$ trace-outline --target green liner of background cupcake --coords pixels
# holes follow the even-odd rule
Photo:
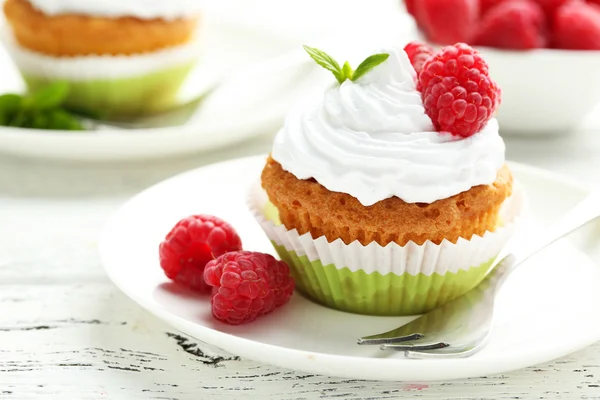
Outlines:
[[[277,209],[269,201],[266,193],[258,182],[251,187],[248,200],[250,210],[270,240],[280,257],[289,264],[298,290],[313,301],[337,310],[370,315],[391,315],[395,316],[420,314],[434,309],[469,291],[481,282],[513,233],[524,203],[524,196],[521,189],[515,184],[513,195],[504,202],[500,215],[502,225],[493,232],[487,232],[482,236],[475,235],[469,240],[461,238],[455,243],[445,241],[438,245],[428,241],[421,246],[411,242],[404,246],[393,243],[383,246],[373,242],[365,246],[357,241],[346,245],[340,238],[330,243],[324,236],[315,239],[308,233],[301,235],[295,230],[289,230],[280,223]]]
[[[182,85],[197,61],[200,53],[200,45],[197,39],[182,45],[153,52],[130,55],[101,55],[58,57],[38,53],[19,46],[11,33],[5,30],[2,34],[2,41],[22,75],[31,93],[58,82],[68,82],[69,90],[64,106],[81,112],[100,113],[104,119],[120,120],[162,112],[178,105],[178,94]]]

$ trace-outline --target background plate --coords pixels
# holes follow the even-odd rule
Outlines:
[[[203,16],[200,37],[203,51],[200,61],[184,85],[180,94],[181,100],[189,100],[217,85],[214,91],[188,121],[177,126],[148,129],[115,129],[86,132],[60,132],[0,127],[0,152],[36,157],[85,161],[147,159],[210,150],[237,143],[258,135],[274,133],[280,126],[286,113],[293,103],[323,90],[324,86],[331,83],[331,77],[310,60],[300,45],[304,43],[325,48],[337,56],[353,59],[362,58],[384,37],[389,42],[403,43],[414,35],[414,22],[396,5],[393,13],[381,11],[390,9],[391,0],[381,0],[381,5],[350,11],[331,25],[331,16],[343,6],[343,0],[332,0],[325,6],[315,0],[278,6],[263,0],[252,2],[236,0],[223,0],[207,7]],[[8,55],[0,44],[0,93],[24,90],[23,82]],[[316,8],[323,11],[317,15],[313,12]]]
[[[191,336],[243,357],[300,371],[358,379],[424,381],[456,379],[504,372],[548,361],[580,349],[600,340],[600,321],[595,316],[600,305],[600,270],[593,257],[576,249],[568,242],[560,242],[521,267],[506,285],[498,304],[498,315],[490,344],[480,353],[468,359],[450,360],[406,360],[399,354],[382,352],[372,347],[359,347],[355,343],[357,337],[385,331],[407,322],[409,318],[360,316],[336,311],[315,304],[296,294],[289,305],[251,324],[240,326],[229,326],[215,321],[210,314],[209,298],[195,295],[168,282],[158,264],[158,245],[172,226],[181,218],[191,214],[206,213],[217,215],[229,221],[239,232],[246,249],[273,253],[270,243],[245,207],[246,190],[259,176],[265,157],[253,157],[217,164],[185,173],[150,188],[129,201],[109,222],[100,243],[102,261],[109,276],[127,295],[155,315]],[[512,163],[514,174],[523,186],[529,199],[530,213],[513,243],[522,244],[550,221],[559,217],[586,194],[586,190],[578,185],[541,170]]]
[[[200,34],[203,48],[201,59],[182,89],[181,98],[188,99],[202,93],[216,84],[220,85],[185,125],[151,129],[115,129],[85,132],[58,132],[0,127],[0,151],[22,155],[62,159],[101,160],[145,158],[212,149],[243,140],[261,133],[279,123],[286,104],[296,93],[292,90],[285,93],[284,88],[296,80],[303,80],[312,69],[295,68],[294,57],[290,57],[290,41],[233,23],[218,13],[208,13],[203,21],[203,28]],[[24,83],[5,50],[0,45],[0,93],[24,90]],[[230,118],[234,109],[237,118]]]

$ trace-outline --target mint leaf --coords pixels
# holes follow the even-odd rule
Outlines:
[[[0,113],[7,115],[11,115],[16,113],[20,109],[22,102],[22,96],[15,94],[5,94],[0,96]]]
[[[63,105],[61,108],[69,113],[79,117],[90,119],[99,120],[103,120],[107,118],[107,114],[105,111],[97,110],[93,110],[76,106],[70,105]],[[194,110],[196,107],[194,105]]]
[[[7,126],[23,128],[65,130],[85,130],[74,112],[62,105],[68,94],[68,84],[64,82],[57,82],[42,88],[27,96],[22,96],[15,94],[8,94],[0,95],[0,126]],[[88,114],[93,113],[88,110]]]
[[[26,124],[28,119],[26,114],[24,110],[20,110],[15,114],[17,115],[12,116],[8,122],[8,126],[15,127],[24,127]]]
[[[357,68],[354,73],[351,79],[355,81],[372,69],[387,60],[390,55],[386,53],[377,54],[370,56],[363,61]]]
[[[36,129],[44,129],[48,126],[49,120],[48,115],[44,112],[37,112],[33,114],[32,113],[31,118],[30,127]]]
[[[66,98],[69,90],[69,85],[65,82],[55,82],[38,90],[26,98],[26,104],[27,108],[38,110],[47,110],[59,107]]]
[[[332,72],[340,84],[341,84],[348,79],[355,81],[371,70],[385,61],[389,58],[389,54],[385,53],[377,54],[368,57],[360,64],[356,70],[353,70],[348,61],[345,62],[341,68],[338,62],[326,53],[318,49],[304,45],[303,47],[315,62],[324,68]]]
[[[78,119],[73,116],[67,112],[59,109],[50,111],[47,115],[48,121],[46,129],[63,130],[84,130]]]
[[[346,61],[343,66],[342,69],[342,74],[343,80],[342,82],[348,79],[352,80],[352,79],[354,72],[350,65],[348,61]]]
[[[326,53],[318,49],[314,48],[304,45],[303,47],[305,50],[315,62],[324,68],[332,72],[340,84],[344,82],[343,72],[340,66],[335,59],[334,59]]]

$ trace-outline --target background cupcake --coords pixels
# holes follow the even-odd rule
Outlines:
[[[7,0],[4,5],[4,11],[12,31],[5,33],[5,41],[29,88],[34,90],[54,81],[69,81],[70,89],[67,106],[101,112],[110,118],[122,118],[160,111],[173,106],[178,89],[193,65],[198,55],[198,46],[194,39],[198,23],[198,4],[192,0],[153,1],[149,0],[106,0],[94,2],[71,0]]]
[[[251,208],[282,258],[292,266],[298,289],[318,302],[344,311],[384,315],[405,315],[426,312],[468,291],[481,281],[507,240],[520,206],[519,196],[514,196],[512,175],[504,160],[505,146],[498,132],[498,123],[491,117],[500,101],[500,95],[479,55],[466,45],[450,46],[428,60],[418,79],[407,55],[402,49],[390,49],[368,59],[362,65],[371,65],[367,72],[340,66],[323,52],[310,53],[319,63],[326,64],[341,84],[329,89],[322,100],[291,114],[277,137],[261,178],[263,191],[257,186],[251,195]],[[443,67],[465,61],[478,71],[477,86],[469,83],[476,70]],[[436,79],[430,80],[429,69],[436,69]]]

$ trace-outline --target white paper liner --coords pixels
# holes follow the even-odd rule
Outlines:
[[[201,48],[199,40],[193,40],[186,44],[149,53],[142,53],[134,55],[99,55],[64,57],[55,57],[31,51],[20,46],[9,29],[6,27],[0,31],[0,36],[8,52],[12,57],[21,72],[37,77],[49,79],[62,79],[72,81],[85,81],[136,77],[167,69],[191,62],[198,58]]]
[[[455,243],[444,240],[439,246],[429,241],[420,246],[412,242],[402,246],[392,242],[384,247],[375,242],[365,246],[357,241],[347,245],[340,238],[330,243],[324,236],[315,239],[308,233],[301,235],[295,230],[287,230],[284,225],[276,225],[265,217],[264,209],[268,201],[266,193],[257,181],[251,188],[248,200],[250,210],[269,238],[278,245],[283,246],[289,251],[293,251],[299,256],[306,256],[311,261],[320,260],[323,265],[333,264],[338,269],[347,268],[354,272],[362,270],[369,274],[375,272],[385,275],[391,273],[398,275],[406,273],[414,276],[420,273],[429,276],[436,272],[441,275],[480,266],[498,256],[513,232],[524,204],[524,194],[517,184],[514,185],[513,195],[503,204],[500,214],[504,226],[493,232],[487,232],[482,236],[475,235],[469,240],[461,238]]]

